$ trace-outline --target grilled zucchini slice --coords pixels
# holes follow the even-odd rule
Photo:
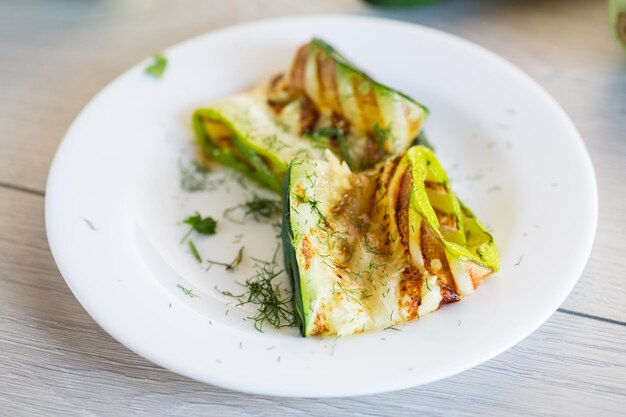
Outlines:
[[[366,171],[355,173],[329,152],[326,160],[306,160],[292,162],[284,190],[285,212],[283,235],[286,265],[294,284],[295,309],[301,321],[301,335],[343,335],[384,328],[422,316],[473,292],[480,282],[499,267],[496,246],[488,231],[451,191],[446,175],[432,152],[424,146],[411,147],[403,156],[387,160]]]
[[[223,99],[195,111],[193,118],[193,126],[198,142],[206,155],[255,179],[268,188],[279,191],[288,165],[294,159],[320,159],[325,149],[330,149],[356,171],[369,168],[386,157],[404,152],[419,134],[428,112],[425,107],[405,95],[375,81],[358,69],[329,45],[320,39],[314,39],[298,50],[289,69],[283,74],[274,77],[243,93]]]

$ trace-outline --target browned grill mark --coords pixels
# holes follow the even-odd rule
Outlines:
[[[329,57],[323,54],[318,54],[316,58],[317,60],[317,72],[320,89],[320,99],[336,113],[342,113],[341,103],[339,99],[338,89],[336,77],[336,70],[334,61]]]
[[[303,91],[305,84],[305,69],[307,60],[309,53],[309,43],[299,48],[296,54],[293,65],[291,69],[291,76],[290,89],[298,91]]]
[[[318,311],[315,315],[314,321],[313,323],[313,327],[310,332],[310,335],[319,335],[328,332],[327,319],[326,315],[322,311]]]
[[[364,167],[370,167],[380,161],[383,157],[385,153],[383,146],[379,142],[374,136],[373,134],[368,134],[364,149]]]
[[[399,156],[395,157],[391,163],[387,176],[385,187],[388,189],[392,180],[393,180],[396,171],[402,158],[402,155],[397,155]]]
[[[440,194],[446,194],[447,190],[444,184],[444,183],[432,181],[424,181],[424,184],[425,188],[429,189],[436,192]]]
[[[316,108],[312,100],[310,100],[306,95],[301,98],[300,117],[300,134],[311,133],[315,128],[315,126],[319,118],[319,113]]]
[[[456,283],[452,274],[450,268],[443,245],[436,236],[430,225],[426,222],[422,222],[420,229],[420,243],[425,269],[432,275],[436,275],[441,289],[442,299],[439,306],[460,300],[456,287]],[[434,265],[438,262],[439,268],[435,270]]]
[[[493,270],[473,263],[468,263],[468,272],[473,284],[474,288],[478,287],[487,276],[493,272]]]
[[[283,73],[278,73],[271,78],[270,83],[270,88],[273,90],[277,88],[280,82],[283,79],[284,75]]]
[[[348,121],[339,113],[333,112],[331,115],[331,123],[332,127],[341,130],[345,138],[350,134],[350,125]],[[335,142],[338,139],[336,135],[333,135],[332,138]]]
[[[399,297],[399,309],[404,310],[406,313],[408,321],[418,317],[419,307],[421,303],[422,274],[414,267],[412,263],[408,263],[407,267],[403,273],[403,277],[399,285],[400,296]]]
[[[458,231],[459,229],[457,218],[454,214],[448,213],[445,212],[433,207],[439,223],[440,229],[446,229]]]
[[[303,239],[302,239],[300,251],[304,258],[304,269],[307,270],[310,268],[312,259],[314,255],[314,252],[308,235],[305,235]]]
[[[297,207],[301,205],[303,200],[306,198],[306,191],[302,183],[298,182],[295,187],[294,195],[298,198],[294,199],[290,199],[291,204]]]
[[[338,217],[345,211],[349,204],[352,197],[350,193],[346,192],[342,196],[340,201],[335,205],[330,210],[333,217]]]
[[[377,102],[375,91],[372,85],[368,82],[363,80],[359,77],[353,76],[351,80],[356,102],[361,118],[361,120],[365,129],[371,129],[376,124],[383,127],[383,120],[381,112]]]
[[[279,114],[288,102],[276,100],[268,97],[267,101],[267,105],[272,109],[275,114]]]
[[[279,73],[270,80],[267,90],[267,104],[275,114],[279,114],[282,110],[292,99],[290,92],[287,89],[287,85],[285,84],[286,78],[283,73]]]

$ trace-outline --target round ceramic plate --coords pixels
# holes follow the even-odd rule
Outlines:
[[[157,364],[197,380],[247,392],[288,396],[342,396],[382,392],[423,384],[455,374],[496,356],[528,335],[554,312],[574,286],[588,258],[596,228],[597,196],[593,169],[586,148],[572,123],[554,100],[524,73],[496,55],[459,38],[424,27],[380,19],[341,16],[287,18],[245,24],[201,36],[164,51],[170,62],[161,80],[145,75],[148,60],[129,70],[96,96],[71,126],[54,159],[46,189],[46,224],[51,250],[62,274],[80,303],[101,326],[124,345]],[[254,258],[270,259],[278,243],[273,221],[236,223],[223,217],[224,210],[242,203],[254,193],[268,194],[227,169],[216,167],[206,177],[193,172],[194,141],[189,122],[193,110],[216,99],[236,93],[286,68],[296,48],[316,36],[322,37],[375,78],[425,103],[432,111],[425,128],[459,195],[492,230],[501,254],[502,270],[488,279],[474,295],[423,318],[388,330],[341,338],[301,338],[295,329],[254,328],[254,309],[240,305],[219,291],[242,292],[241,283],[254,274]],[[244,259],[236,272],[199,264],[180,241],[187,229],[180,221],[196,211],[219,220],[217,235],[193,238],[201,254],[208,259],[229,263],[244,245]],[[181,190],[181,182],[189,181],[200,176],[205,190],[192,192]]]

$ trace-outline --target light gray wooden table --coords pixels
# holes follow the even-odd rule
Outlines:
[[[178,0],[174,2],[151,0],[7,0],[0,2],[0,416],[106,415],[117,416],[202,415],[292,415],[453,415],[602,416],[626,414],[626,55],[609,34],[604,0],[536,0],[448,1],[414,10],[380,11],[355,0],[298,1],[294,0]],[[44,188],[49,165],[59,141],[78,112],[95,93],[132,64],[168,46],[207,31],[240,22],[281,15],[331,12],[371,14],[411,21],[452,32],[491,49],[521,67],[553,94],[572,118],[588,146],[597,172],[600,201],[598,233],[592,256],[576,288],[563,305],[539,330],[509,351],[480,366],[443,381],[390,394],[330,400],[285,399],[245,395],[198,383],[153,365],[120,345],[95,324],[70,293],[52,260],[43,224]]]

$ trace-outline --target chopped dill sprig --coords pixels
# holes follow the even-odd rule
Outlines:
[[[231,296],[239,301],[238,306],[253,304],[257,309],[256,315],[247,318],[254,321],[254,328],[260,332],[263,332],[263,326],[266,322],[275,328],[291,327],[296,325],[296,319],[291,307],[293,299],[293,295],[283,295],[278,283],[276,286],[273,281],[285,271],[282,269],[278,269],[277,256],[280,246],[278,246],[271,261],[265,261],[254,258],[250,258],[255,261],[255,275],[247,279],[244,284],[240,284],[245,288],[244,294],[236,295],[226,291],[219,291],[224,295]]]
[[[322,224],[331,230],[334,230],[329,221],[321,211],[319,207],[320,200],[312,199],[306,196],[298,195],[296,193],[295,198],[297,202],[304,204],[309,204],[312,211],[318,215],[318,225]]]
[[[83,217],[78,217],[85,222],[85,223],[91,230],[96,231],[99,229],[94,225],[94,223],[88,219]]]
[[[314,139],[327,138],[335,137],[344,134],[343,130],[338,128],[321,128],[316,130],[315,130],[310,133],[305,135],[307,136]]]
[[[197,298],[200,296],[196,294],[195,294],[192,289],[185,288],[184,286],[179,283],[178,282],[177,286],[183,293],[191,298]]]
[[[198,263],[202,263],[202,258],[199,253],[195,245],[191,239],[188,242],[188,244],[192,254],[197,261]]]
[[[369,231],[371,227],[371,224],[365,222],[358,218],[357,226],[363,234],[363,243],[367,251],[372,254],[377,255],[390,255],[390,248],[382,249],[373,246],[369,239]]]
[[[227,272],[228,271],[233,272],[237,270],[243,258],[244,246],[242,246],[239,250],[235,258],[231,263],[227,263],[209,260],[207,259],[209,266],[207,267],[207,271],[213,265],[217,265],[224,266]]]
[[[391,325],[387,327],[382,330],[387,330],[402,331],[394,325]]]
[[[254,194],[252,199],[233,207],[229,208],[224,211],[224,217],[236,223],[243,224],[246,218],[251,217],[258,222],[263,222],[268,220],[281,213],[281,205],[280,201],[268,198],[264,198]],[[231,217],[231,213],[238,211],[239,210],[243,210],[243,219],[241,220]]]
[[[209,216],[204,218],[196,211],[195,214],[186,218],[182,223],[190,225],[190,229],[183,237],[180,242],[182,244],[190,235],[194,231],[200,234],[208,235],[212,235],[216,233],[216,228],[217,222],[213,218]]]
[[[220,290],[218,286],[217,285],[214,287],[217,292],[225,296],[236,298],[242,297],[244,296],[243,294],[239,295],[235,295],[231,292],[226,290]]]
[[[519,259],[514,265],[515,266],[519,266],[521,263],[524,257],[524,254],[522,254]]]
[[[318,148],[330,148],[334,146],[334,143],[344,136],[344,131],[338,128],[329,128],[321,128],[304,135],[309,138],[312,142],[313,147]]]
[[[389,125],[385,128],[381,127],[378,123],[375,123],[373,127],[373,135],[375,142],[379,147],[380,151],[384,149],[384,144],[390,139],[391,135],[391,125]]]
[[[347,143],[346,133],[343,128],[335,127],[330,128],[321,128],[313,131],[306,135],[313,143],[313,147],[320,148],[325,148],[338,147],[341,155],[343,159],[350,168],[354,168]]]

